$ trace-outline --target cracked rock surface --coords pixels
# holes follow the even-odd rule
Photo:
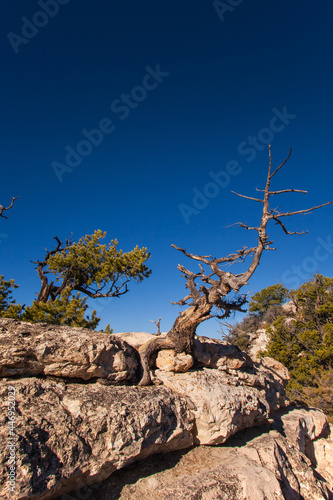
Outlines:
[[[136,350],[122,340],[112,335],[87,329],[43,324],[35,324],[0,318],[0,377],[48,375],[60,377],[77,378],[88,380],[95,378],[103,378],[114,383],[133,381],[139,366],[139,362]]]
[[[141,366],[136,348],[152,336],[144,333],[109,335],[85,329],[26,323],[2,318],[0,322],[0,367],[1,385],[0,448],[0,497],[9,500],[44,500],[59,497],[63,500],[169,499],[188,498],[195,500],[242,499],[329,499],[331,494],[333,473],[332,441],[324,414],[316,409],[288,409],[284,385],[290,375],[284,366],[268,358],[258,363],[235,347],[206,337],[196,337],[193,357],[167,351],[158,357],[152,369],[155,386],[136,387]],[[13,492],[9,480],[11,453],[15,450],[15,487]],[[14,414],[13,434],[9,425]]]
[[[0,432],[1,461],[0,482],[1,498],[30,498],[47,499],[86,484],[97,482],[107,477],[114,471],[134,461],[148,456],[154,453],[166,452],[190,447],[193,441],[192,435],[193,419],[185,401],[165,387],[151,387],[147,388],[106,386],[99,384],[71,384],[67,385],[50,380],[22,379],[1,382],[1,402],[6,402],[9,387],[15,389],[16,413],[15,428],[17,436],[16,456],[17,460],[17,473],[14,497],[9,490],[8,475],[8,462],[10,450],[6,447],[8,434],[5,407],[1,413]]]
[[[153,500],[300,500],[331,500],[333,496],[328,484],[312,465],[310,459],[302,453],[296,444],[292,444],[284,434],[285,429],[282,425],[279,432],[266,426],[247,429],[233,436],[223,445],[214,447],[202,446],[181,452],[176,452],[149,458],[128,468],[115,473],[102,483],[86,490],[87,500],[139,500],[146,498]],[[313,410],[311,417],[307,411],[291,409],[285,416],[284,421],[307,418],[309,423],[321,418],[319,410]],[[73,499],[80,499],[79,495],[74,493]],[[277,419],[281,422],[281,416],[277,415]]]

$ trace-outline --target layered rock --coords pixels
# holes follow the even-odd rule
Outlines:
[[[268,338],[267,332],[266,331],[266,327],[262,328],[260,328],[254,333],[250,334],[250,345],[248,351],[249,354],[251,358],[258,361],[260,358],[259,353],[263,351],[267,348]]]
[[[169,350],[164,350],[159,352],[155,363],[157,368],[163,371],[179,373],[185,373],[193,366],[194,362],[192,355],[184,353],[177,353],[171,349]]]
[[[196,336],[194,341],[193,350],[193,356],[198,364],[210,368],[215,368],[221,370],[236,370],[248,368],[253,366],[253,363],[250,357],[236,346],[222,341],[202,336]]]
[[[332,498],[332,493],[327,484],[314,469],[308,457],[293,443],[285,435],[289,422],[284,429],[283,422],[280,431],[264,428],[247,429],[230,438],[225,445],[214,447],[207,446],[194,448],[185,452],[177,452],[162,456],[147,459],[133,467],[115,473],[107,480],[86,491],[87,500],[140,500],[145,497],[154,500],[185,500],[190,499],[219,500],[327,500]],[[282,417],[282,422],[298,421],[301,427],[301,420],[321,420],[321,412],[315,409],[310,417],[307,410],[292,410]],[[72,499],[79,499],[75,492]],[[281,415],[277,415],[277,421],[281,421]]]
[[[227,374],[218,370],[204,368],[200,370],[195,370],[182,374],[164,372],[159,370],[155,372],[156,377],[166,386],[189,401],[195,417],[195,443],[209,445],[224,443],[228,437],[244,428],[267,423],[270,416],[271,411],[285,405],[285,392],[283,386],[268,373],[257,370],[252,373],[243,373],[241,378],[239,373]]]
[[[173,349],[158,352],[156,359],[155,366],[165,371],[176,372],[184,372],[190,369],[194,363],[199,367],[213,368],[225,371],[230,370],[237,370],[252,367],[253,363],[250,357],[236,346],[227,343],[216,339],[212,339],[204,336],[196,336],[194,340],[192,356],[184,353],[177,354]],[[126,342],[136,349],[153,338],[151,335],[143,332],[129,332],[127,333],[118,333],[113,336]],[[167,335],[162,332],[161,336]]]
[[[85,380],[100,378],[116,383],[135,381],[139,364],[139,359],[136,351],[124,341],[112,335],[81,328],[66,327],[43,324],[32,324],[9,319],[0,319],[0,377],[50,375],[59,377],[78,378]]]
[[[219,445],[242,429],[271,423],[274,413],[287,404],[284,385],[289,376],[285,368],[274,360],[255,362],[236,347],[204,337],[196,337],[193,356],[167,351],[158,354],[153,370],[156,387],[134,387],[138,379],[139,361],[136,349],[151,336],[143,333],[135,334],[108,335],[84,329],[31,324],[0,318],[0,372],[2,376],[1,393],[0,446],[4,451],[1,457],[0,487],[3,498],[44,500],[75,490],[73,498],[90,498],[81,491],[110,476],[117,477],[120,469],[153,454],[182,450],[196,444]],[[133,491],[136,496],[147,488],[148,496],[163,498],[253,498],[328,498],[324,483],[314,479],[311,463],[326,472],[324,458],[316,459],[316,449],[321,457],[329,457],[330,451],[326,419],[321,412],[311,411],[277,417],[268,442],[260,441],[259,445],[245,448],[239,454],[233,447],[228,456],[212,454],[213,462],[203,452],[202,469],[198,469],[191,458],[184,471],[180,471],[172,488],[161,478],[161,488],[155,488],[156,478],[151,478],[152,484]],[[14,433],[16,460],[15,496],[8,480],[10,457],[14,446],[9,446],[10,420],[9,407],[14,399]],[[305,488],[317,496],[305,496]]]
[[[46,499],[104,479],[116,470],[132,462],[146,457],[153,453],[166,452],[190,447],[193,441],[192,433],[193,419],[185,399],[181,398],[164,387],[152,387],[146,388],[107,386],[99,384],[66,384],[52,380],[40,380],[33,378],[2,381],[0,392],[2,409],[0,420],[0,445],[1,451],[0,484],[1,498],[13,498],[22,499],[32,497],[39,500]],[[16,467],[15,496],[11,491],[8,479],[10,450],[7,446],[9,433],[6,402],[9,394],[15,394],[16,409],[15,413]]]
[[[330,423],[330,431],[328,436],[321,437],[312,442],[313,450],[308,446],[308,450],[310,449],[312,452],[312,462],[315,467],[317,471],[328,483],[329,488],[333,493],[333,425]]]

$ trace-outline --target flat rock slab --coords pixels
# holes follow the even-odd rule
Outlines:
[[[103,378],[112,383],[132,382],[136,377],[139,364],[138,356],[135,349],[119,338],[111,335],[86,329],[42,324],[34,324],[8,319],[0,319],[0,377],[47,375],[70,378],[80,378],[86,380],[97,378]]]
[[[1,498],[27,499],[32,497],[36,500],[44,500],[104,479],[114,471],[126,465],[155,453],[171,451],[190,447],[193,441],[192,432],[193,418],[185,400],[163,387],[150,387],[146,388],[107,386],[99,384],[66,384],[50,380],[44,380],[33,378],[25,378],[16,380],[3,380],[1,386],[0,446],[1,450],[0,484]],[[11,450],[7,445],[10,434],[8,423],[8,402],[14,398],[15,402],[15,440],[16,467],[15,494],[10,489],[10,484],[8,480],[10,455]]]

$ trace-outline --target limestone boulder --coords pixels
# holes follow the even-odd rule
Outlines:
[[[169,349],[158,352],[153,366],[165,371],[180,372],[185,372],[191,368],[194,362],[193,358],[190,354],[182,353],[176,353],[174,349]],[[123,333],[116,333],[115,336],[124,341],[133,347],[138,350],[141,345],[155,338],[153,335],[142,332],[127,332]],[[161,336],[165,336],[167,334],[162,332]]]
[[[210,368],[214,368],[225,371],[229,369],[232,370],[237,370],[243,368],[251,367],[253,364],[251,358],[245,353],[241,351],[238,347],[219,340],[201,336],[196,336],[194,341],[193,350],[193,356],[195,360],[199,365]]]
[[[181,500],[185,499],[222,500],[328,500],[332,498],[332,491],[325,479],[320,476],[307,457],[285,436],[283,431],[271,430],[267,428],[247,429],[230,438],[224,445],[217,447],[205,446],[197,447],[185,452],[176,452],[161,456],[148,458],[135,466],[115,473],[107,480],[88,491],[89,500],[138,500],[146,497],[152,500]],[[298,410],[293,419],[299,418],[300,414]],[[308,416],[304,413],[302,419]]]
[[[330,423],[330,430],[328,436],[319,438],[313,441],[313,458],[312,462],[318,472],[322,476],[328,481],[330,490],[333,492],[333,425]]]
[[[192,443],[193,417],[185,400],[164,387],[152,387],[144,388],[94,384],[65,383],[34,378],[2,380],[1,388],[0,445],[1,451],[0,483],[1,499],[27,499],[42,500],[52,498],[70,491],[74,491],[107,478],[114,471],[154,453],[163,453],[190,447]],[[8,396],[15,400],[14,423],[15,435],[12,439],[13,449],[7,446],[9,442]],[[15,457],[15,487],[13,493],[9,479],[11,452]]]
[[[266,331],[266,327],[262,328],[260,328],[254,333],[250,334],[250,344],[248,352],[251,358],[257,361],[259,361],[260,360],[259,353],[267,348],[268,338],[267,332]]]
[[[182,374],[156,370],[155,375],[163,384],[174,392],[187,399],[188,403],[194,414],[195,420],[195,433],[194,438],[196,444],[214,445],[223,443],[232,435],[242,429],[253,426],[267,424],[272,411],[284,406],[288,403],[283,385],[275,379],[269,371],[263,371],[258,368],[251,373],[241,372],[226,373],[217,369],[202,368],[201,370],[192,370]]]
[[[290,375],[288,370],[283,364],[276,360],[272,358],[268,357],[264,357],[260,359],[260,364],[265,368],[272,372],[276,378],[280,379],[284,384],[287,384],[290,379]]]
[[[163,371],[167,371],[171,372],[182,373],[186,372],[192,367],[194,362],[193,358],[190,354],[182,353],[177,353],[171,349],[169,350],[164,350],[159,352],[157,356],[155,364],[157,368]]]
[[[292,301],[288,301],[282,306],[286,314],[292,315],[296,314],[297,310],[295,303]]]
[[[295,409],[282,415],[280,421],[276,420],[274,426],[285,434],[289,442],[293,444],[297,450],[306,456],[319,474],[325,478],[331,491],[333,491],[333,426],[328,424],[325,414],[320,409],[304,407]]]
[[[77,378],[85,380],[101,378],[113,383],[125,383],[135,380],[139,366],[139,358],[135,349],[122,340],[112,335],[81,328],[66,327],[43,324],[34,324],[8,319],[0,318],[0,377],[48,375],[60,377]]]
[[[218,369],[223,371],[232,370],[238,370],[242,368],[251,367],[253,364],[251,358],[245,353],[241,351],[238,347],[216,339],[212,339],[204,336],[196,336],[194,340],[192,356],[183,352],[179,354],[172,350],[161,351],[157,354],[155,366],[165,371],[184,372],[193,366],[193,362],[198,366]],[[152,335],[142,332],[118,333],[115,336],[125,341],[137,350],[143,344],[154,338]],[[167,334],[162,332],[161,337]]]
[[[139,464],[139,469],[123,471],[110,477],[111,478],[95,490],[91,487],[89,500],[140,500],[148,498],[154,500],[283,500],[280,485],[274,474],[243,454],[227,450],[206,446],[195,448],[181,457],[178,453],[179,460],[171,468],[167,462],[167,457],[159,457],[159,467],[156,467],[156,461],[149,460],[144,464]],[[79,499],[75,495],[73,499]]]
[[[327,437],[330,431],[326,416],[321,410],[313,408],[298,408],[281,416],[281,423],[283,430],[289,441],[293,443],[297,449],[311,458],[313,454],[312,451],[313,447],[311,443],[318,439],[321,436]]]

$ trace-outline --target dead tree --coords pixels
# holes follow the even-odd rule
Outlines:
[[[15,200],[19,198],[19,197],[12,197],[10,205],[7,207],[3,207],[5,206],[0,205],[0,217],[4,217],[2,218],[8,219],[8,217],[4,215],[3,216],[3,211],[8,210],[12,208]]]
[[[157,327],[157,333],[152,335],[159,335],[161,334],[160,327],[161,319],[163,318],[159,318],[158,321],[152,320],[149,321],[153,322]]]
[[[181,265],[177,266],[186,280],[186,287],[189,292],[187,296],[175,304],[183,306],[188,305],[187,309],[180,313],[171,329],[165,337],[153,339],[142,345],[139,350],[143,369],[143,375],[139,385],[143,386],[151,384],[150,365],[152,358],[159,350],[168,349],[173,349],[178,353],[182,352],[191,353],[194,338],[198,325],[214,316],[223,319],[228,318],[232,311],[243,311],[242,307],[246,302],[246,296],[240,295],[228,300],[227,296],[232,292],[238,293],[241,288],[246,285],[258,266],[264,250],[276,250],[270,246],[274,243],[269,238],[266,230],[268,222],[272,221],[279,225],[287,235],[307,233],[305,232],[289,231],[282,220],[286,217],[307,213],[333,203],[332,201],[307,209],[290,212],[281,212],[270,207],[269,202],[272,196],[290,192],[304,193],[308,191],[293,189],[286,189],[271,191],[271,182],[273,178],[289,159],[291,154],[291,148],[288,156],[284,162],[272,171],[271,147],[269,145],[269,164],[265,190],[255,189],[264,193],[262,198],[246,196],[234,192],[234,194],[263,205],[262,214],[259,226],[251,227],[241,222],[235,224],[250,231],[258,232],[257,246],[242,249],[225,257],[217,258],[210,256],[195,255],[175,245],[171,246],[199,263],[199,272],[192,272]],[[251,258],[247,270],[239,274],[234,274],[221,268],[221,266],[244,262],[246,258]],[[220,312],[217,314],[212,313],[215,308]]]

